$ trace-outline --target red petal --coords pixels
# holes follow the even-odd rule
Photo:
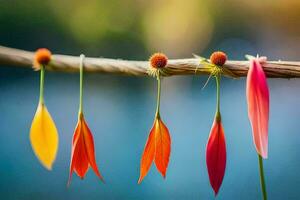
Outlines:
[[[154,159],[155,153],[155,126],[156,122],[155,122],[151,130],[146,143],[142,157],[140,165],[140,176],[138,182],[139,185],[143,179],[147,174],[149,170]]]
[[[103,179],[98,169],[95,159],[94,143],[92,134],[85,121],[83,115],[80,115],[80,118],[78,123],[77,124],[73,138],[72,145],[72,150],[70,168],[70,172],[68,184],[69,185],[71,180],[72,172],[75,171],[79,177],[83,179],[88,170],[88,169],[90,165],[98,177],[102,180],[104,180]]]
[[[82,179],[83,179],[87,172],[89,167],[89,163],[87,155],[85,148],[85,142],[83,137],[83,133],[81,132],[77,143],[75,148],[75,152],[74,154],[76,155],[75,160],[75,171],[78,176]]]
[[[210,183],[215,193],[216,196],[222,183],[225,172],[226,164],[226,147],[224,131],[222,126],[221,121],[217,121],[215,118],[209,137],[206,149],[206,161],[210,182]]]
[[[248,115],[251,123],[253,135],[253,140],[257,151],[263,158],[267,158],[268,154],[268,131],[269,109],[269,91],[265,74],[260,63],[260,60],[256,59],[250,60],[250,65],[247,77],[247,81],[246,92],[248,107]]]
[[[155,142],[156,146],[155,159],[155,163],[157,168],[160,172],[165,179],[166,173],[166,171],[168,166],[171,148],[171,140],[170,135],[168,129],[163,122],[159,119],[157,119],[155,123]]]
[[[84,177],[84,173],[81,171],[84,171],[84,168],[86,168],[86,164],[83,168],[83,170],[78,169],[78,165],[82,165],[81,159],[80,156],[82,157],[82,153],[78,152],[81,150],[82,150],[82,136],[81,132],[82,128],[82,124],[81,121],[79,121],[76,126],[73,137],[72,144],[71,162],[70,165],[70,173],[69,175],[68,186],[70,183],[73,171],[75,170],[78,175],[82,178]]]
[[[84,145],[87,158],[90,165],[97,176],[103,181],[104,181],[103,177],[101,175],[97,166],[95,157],[94,142],[92,134],[87,124],[84,119],[85,118],[82,118],[82,122],[83,128],[82,127],[84,142],[85,145]]]

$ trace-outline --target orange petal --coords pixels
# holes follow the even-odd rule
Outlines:
[[[161,120],[160,118],[156,120],[155,125],[155,142],[156,146],[155,157],[155,163],[157,168],[164,178],[165,178],[166,174],[166,171],[168,166],[171,148],[171,140],[170,135],[168,129],[165,125]]]
[[[69,185],[71,180],[72,172],[75,171],[78,176],[82,179],[83,179],[88,169],[89,165],[89,164],[85,148],[83,133],[83,125],[81,119],[77,124],[74,134],[72,144],[72,151],[71,158],[70,171],[68,185]]]
[[[86,174],[88,170],[89,166],[91,166],[94,171],[99,178],[103,181],[103,179],[98,169],[95,158],[94,143],[92,135],[86,123],[82,114],[81,114],[74,133],[72,144],[72,150],[70,168],[70,172],[68,184],[69,185],[71,180],[72,172],[75,171],[78,176],[82,179],[83,179]]]
[[[87,158],[89,162],[89,164],[92,168],[96,175],[103,181],[105,181],[100,173],[96,163],[95,154],[94,146],[94,142],[92,134],[88,126],[83,117],[82,118],[82,123],[83,127],[82,127],[84,142],[85,146],[85,150]]]
[[[138,182],[139,185],[143,179],[147,174],[149,170],[154,159],[155,153],[155,132],[156,120],[151,130],[146,143],[142,157],[140,165],[140,176]]]
[[[79,138],[79,134],[81,127],[81,123],[78,122],[75,129],[72,141],[72,146],[71,157],[70,168],[68,184],[69,187],[71,181],[73,170],[74,172],[75,166],[75,159],[76,161],[75,157],[77,156],[77,153],[75,153],[75,149],[76,145],[78,142]]]
[[[88,170],[89,166],[89,162],[85,146],[85,142],[83,134],[83,128],[81,125],[81,131],[80,129],[79,137],[76,144],[75,145],[74,160],[75,164],[74,169],[77,175],[82,179],[83,179]]]

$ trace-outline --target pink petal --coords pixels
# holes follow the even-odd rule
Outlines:
[[[220,120],[215,119],[209,137],[206,149],[206,161],[210,182],[210,183],[215,193],[216,196],[222,183],[225,172],[226,164],[226,145],[224,131]]]
[[[252,129],[254,143],[257,151],[263,158],[267,158],[268,154],[268,131],[269,109],[269,91],[267,82],[265,74],[260,63],[263,60],[258,58],[259,59],[254,59],[250,60],[250,65],[247,77],[246,93],[248,106],[248,114]]]

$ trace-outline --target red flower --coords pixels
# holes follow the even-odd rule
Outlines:
[[[72,145],[71,161],[70,166],[70,172],[68,184],[69,185],[70,183],[73,171],[82,179],[83,179],[89,168],[90,167],[91,167],[97,176],[103,181],[104,181],[98,169],[95,158],[94,145],[93,137],[91,132],[86,122],[85,122],[83,114],[79,114],[79,119],[73,136]]]
[[[222,183],[225,172],[226,164],[226,145],[224,132],[223,127],[221,122],[221,118],[217,116],[214,121],[212,126],[207,145],[206,150],[206,161],[210,182],[210,183],[215,193],[216,196]]]
[[[250,60],[250,65],[247,77],[246,93],[248,106],[248,115],[251,123],[253,135],[253,140],[257,151],[263,158],[267,158],[268,154],[268,132],[269,110],[269,91],[267,82],[266,77],[260,62],[266,62],[265,56],[260,58],[254,58]]]
[[[139,184],[147,174],[151,166],[153,161],[154,161],[158,170],[162,175],[165,178],[170,156],[171,146],[171,140],[170,135],[168,129],[165,125],[161,120],[160,117],[157,117],[151,130],[146,144],[145,147],[141,161],[140,168],[140,176],[138,182]]]

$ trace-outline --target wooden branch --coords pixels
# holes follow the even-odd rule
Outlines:
[[[147,76],[147,70],[149,65],[148,61],[132,61],[116,59],[98,58],[92,58],[86,57],[84,64],[84,70],[88,72],[97,73],[101,73],[120,74],[138,76]],[[9,65],[11,66],[31,68],[33,62],[34,52],[21,50],[0,46],[0,66],[5,66]],[[179,59],[169,60],[167,67],[166,65],[168,75],[192,75],[209,74],[210,70],[199,65],[199,59],[195,58],[190,58],[186,59]],[[268,77],[277,78],[300,78],[300,62],[284,61],[269,61],[264,65],[264,69]],[[51,62],[46,68],[47,70],[65,72],[79,72],[79,56],[53,55]],[[225,66],[232,72],[239,77],[243,77],[247,75],[249,61],[227,61]]]

